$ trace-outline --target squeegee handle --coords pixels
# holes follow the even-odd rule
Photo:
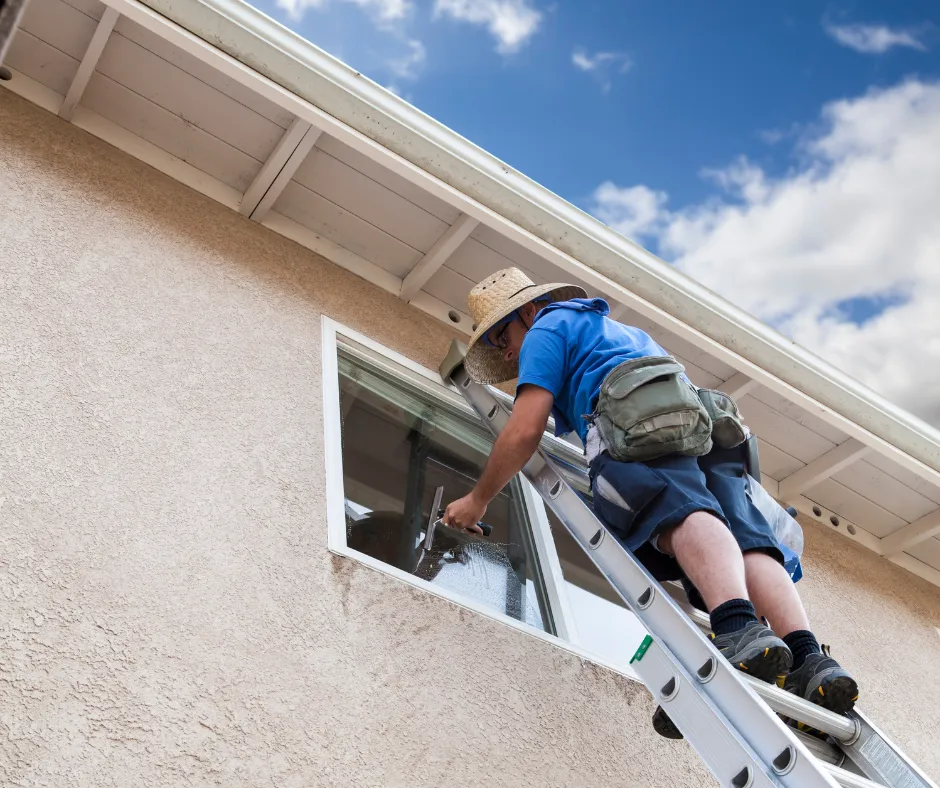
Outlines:
[[[482,531],[485,537],[489,537],[492,532],[492,526],[483,522],[478,522],[477,525]],[[445,510],[440,508],[438,511],[438,517],[440,518],[444,516]]]

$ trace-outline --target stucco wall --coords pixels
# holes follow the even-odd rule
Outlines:
[[[643,687],[533,638],[326,552],[320,372],[320,317],[323,312],[434,369],[447,346],[446,330],[401,302],[0,89],[0,773],[0,784],[32,786],[513,786],[700,786],[711,782],[687,745],[659,740],[648,727],[652,705]],[[940,690],[930,676],[940,667],[940,591],[812,526],[804,594],[821,632],[859,673],[869,710],[930,773],[940,777],[940,757],[928,731],[939,722]]]

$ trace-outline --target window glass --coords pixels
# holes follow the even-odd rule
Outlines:
[[[436,492],[443,487],[442,506],[469,492],[479,476],[492,448],[492,438],[475,419],[393,374],[340,347],[339,368],[343,466],[348,546],[452,593],[472,599],[486,607],[549,632],[554,632],[519,480],[514,480],[490,505],[483,521],[493,529],[486,538],[436,525],[430,550],[424,546],[429,526],[438,518],[433,506]]]

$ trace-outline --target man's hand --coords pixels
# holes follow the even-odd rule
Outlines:
[[[476,524],[483,516],[489,503],[524,466],[536,451],[550,414],[554,399],[550,392],[535,385],[525,385],[518,391],[512,413],[505,427],[498,437],[482,475],[471,493],[448,506],[442,520],[447,525],[482,534],[482,530]]]
[[[442,519],[443,523],[453,528],[462,529],[472,533],[483,535],[483,530],[476,524],[483,518],[488,504],[478,501],[472,492],[470,494],[449,504]]]

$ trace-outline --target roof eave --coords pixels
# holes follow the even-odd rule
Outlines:
[[[147,6],[261,74],[591,270],[693,328],[705,336],[940,474],[940,432],[899,408],[609,228],[241,0],[141,0]]]

